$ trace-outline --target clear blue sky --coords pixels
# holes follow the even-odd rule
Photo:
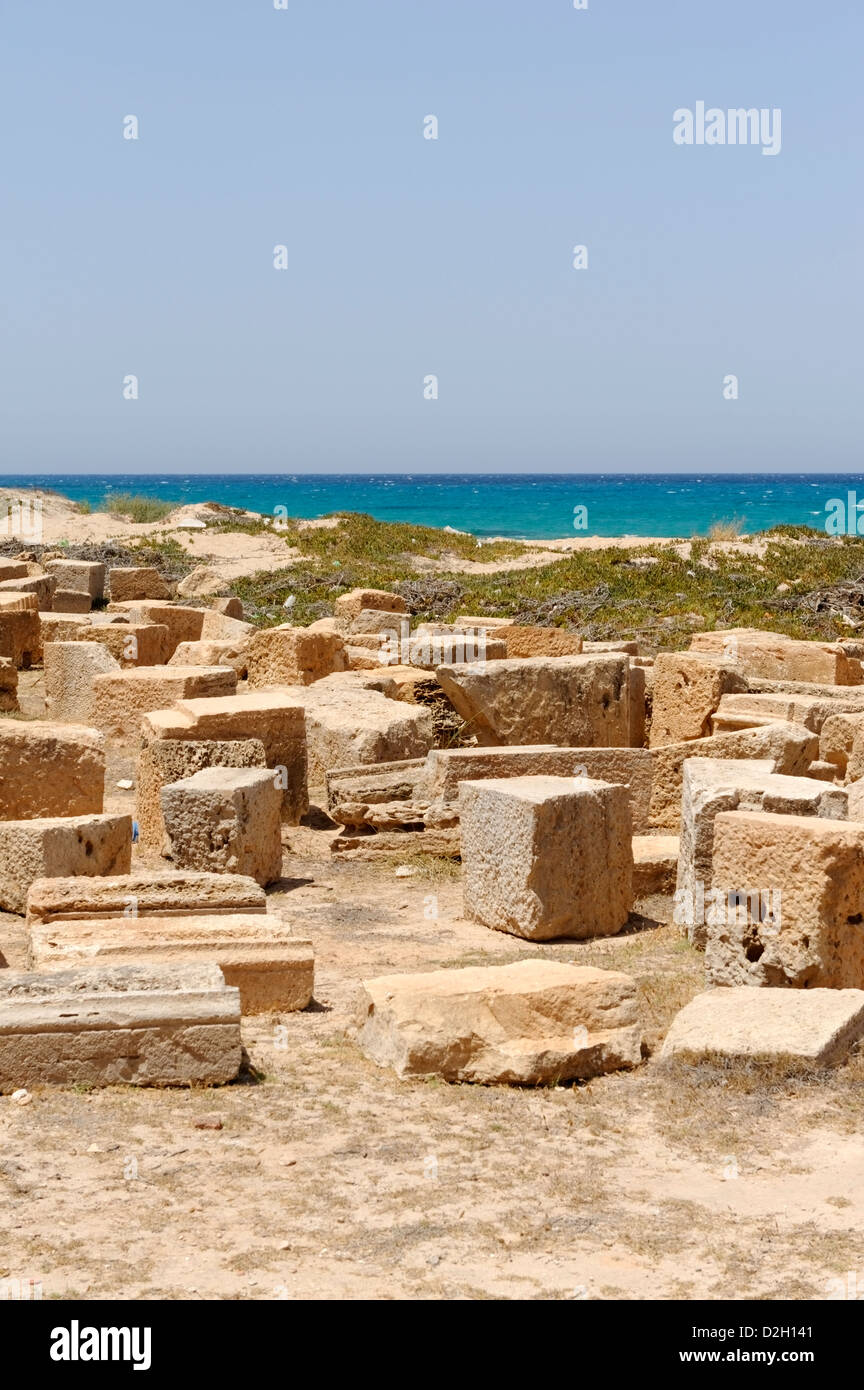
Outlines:
[[[583,13],[568,0],[292,0],[279,12],[270,0],[20,0],[5,7],[0,28],[1,248],[5,304],[0,363],[1,471],[456,471],[862,469],[862,185],[864,5],[861,0],[594,0]],[[782,108],[782,153],[771,158],[757,148],[675,146],[672,112],[702,100],[710,106]],[[573,244],[589,246],[588,270],[571,268]],[[273,270],[273,245],[288,245],[290,269]],[[423,376],[439,375],[439,400],[423,400]],[[740,399],[723,400],[725,374],[738,374]],[[123,117],[139,117],[139,141],[122,139]],[[134,372],[141,398],[125,402],[121,383]],[[438,142],[422,139],[424,116],[440,120]]]

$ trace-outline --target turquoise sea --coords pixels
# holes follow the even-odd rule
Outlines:
[[[289,516],[312,518],[336,511],[366,512],[381,520],[450,527],[485,537],[542,538],[597,535],[688,536],[705,533],[712,524],[738,519],[746,532],[786,523],[824,528],[828,501],[856,492],[864,515],[864,475],[810,474],[657,474],[649,475],[547,474],[257,474],[251,472],[226,474],[9,475],[0,477],[0,486],[48,488],[95,505],[109,492],[126,491],[184,503],[210,501],[270,514],[284,506]]]

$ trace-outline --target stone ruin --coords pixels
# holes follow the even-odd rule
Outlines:
[[[0,969],[0,1090],[50,1083],[221,1084],[236,1077],[241,1064],[243,1017],[303,1010],[314,998],[314,945],[268,907],[266,891],[282,877],[284,839],[311,811],[329,817],[332,854],[345,861],[416,852],[461,859],[466,918],[526,942],[565,943],[612,936],[648,920],[674,923],[704,959],[706,988],[675,1019],[659,1057],[692,1063],[718,1057],[833,1066],[864,1033],[864,675],[855,648],[746,629],[697,634],[689,651],[643,655],[635,643],[585,643],[578,634],[477,616],[413,626],[404,601],[390,591],[356,590],[337,599],[333,618],[255,630],[234,599],[179,603],[157,571],[57,560],[0,563],[0,907],[25,919],[28,969]],[[390,975],[357,983],[357,1045],[399,1076],[436,1075],[452,1081],[529,1085],[635,1068],[644,1061],[637,987],[626,974],[540,957],[511,964]],[[119,749],[136,761],[134,811],[122,814],[105,807],[105,762]],[[25,707],[42,667],[44,718]],[[450,747],[432,711],[446,709],[459,739]]]

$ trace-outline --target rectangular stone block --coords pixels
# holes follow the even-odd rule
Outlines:
[[[26,578],[29,574],[27,562],[17,562],[3,557],[0,561],[0,581],[6,581],[21,578]]]
[[[310,942],[294,938],[278,922],[262,913],[209,915],[189,913],[165,917],[151,916],[65,920],[33,924],[30,934],[30,968],[42,971],[74,969],[80,966],[175,965],[203,960],[217,963],[227,984],[238,988],[242,1014],[301,1011],[311,1002],[314,986],[314,953]]]
[[[710,736],[712,718],[724,695],[746,691],[746,679],[734,663],[727,662],[702,652],[660,652],[655,659],[652,687],[652,712],[649,744],[652,748]]]
[[[168,628],[163,624],[108,623],[93,626],[84,640],[98,642],[104,646],[123,669],[136,666],[149,667],[165,664],[169,641]],[[221,663],[213,662],[207,664],[216,665]]]
[[[0,820],[18,820],[44,817],[85,815],[102,812],[103,804],[105,759],[104,740],[97,730],[78,726],[65,726],[39,721],[0,720]]]
[[[139,842],[142,849],[154,850],[162,854],[170,852],[162,811],[161,790],[165,785],[183,780],[205,768],[214,767],[266,767],[266,757],[263,743],[257,739],[235,740],[195,740],[169,739],[151,741],[143,746],[139,754],[136,781]]]
[[[104,596],[106,568],[103,563],[78,560],[52,560],[45,562],[44,569],[56,578],[59,590],[83,593],[91,600],[102,600]]]
[[[39,612],[34,609],[0,609],[0,656],[10,659],[17,669],[28,669],[42,661],[42,640]]]
[[[50,611],[52,607],[52,600],[54,592],[57,587],[57,580],[53,575],[41,574],[18,579],[0,581],[0,593],[4,592],[19,593],[24,592],[36,595],[38,611]]]
[[[161,790],[162,811],[171,857],[178,868],[234,873],[250,876],[263,885],[279,880],[282,870],[281,822],[281,788],[270,769],[210,767],[180,781],[164,785]]]
[[[149,567],[112,567],[107,574],[111,600],[115,603],[149,599],[156,600],[163,600],[171,597],[171,588],[156,569]]]
[[[292,688],[291,695],[304,708],[305,714],[309,785],[323,789],[328,770],[364,763],[373,764],[414,758],[426,754],[434,743],[434,729],[431,715],[425,707],[386,697],[374,690],[342,689],[316,682],[310,686]]]
[[[94,676],[92,684],[91,721],[110,738],[136,739],[141,735],[141,715],[164,708],[179,700],[231,696],[236,689],[237,679],[234,670],[228,667],[185,667],[161,665],[154,667],[133,667]]]
[[[685,762],[694,757],[721,759],[771,759],[774,772],[792,776],[804,776],[818,755],[818,739],[811,731],[792,723],[779,722],[763,726],[662,747],[651,751],[654,762],[654,776],[649,820],[654,827],[677,831],[680,823],[683,769]]]
[[[40,641],[40,651],[47,642],[57,641],[95,640],[92,634],[98,631],[90,615],[52,612],[39,615],[41,636]]]
[[[304,708],[297,696],[302,688],[296,687],[291,691],[255,692],[216,699],[179,700],[172,709],[155,711],[145,716],[142,723],[145,744],[155,739],[167,739],[227,741],[259,739],[264,747],[267,767],[281,772],[283,787],[282,820],[290,824],[297,824],[308,809],[306,728]]]
[[[855,690],[855,700],[846,700],[838,692],[838,698],[818,697],[777,693],[744,693],[723,695],[712,721],[712,733],[731,732],[771,722],[784,721],[797,723],[819,734],[830,715],[861,710],[861,694]]]
[[[864,986],[864,823],[745,811],[721,812],[714,821],[713,883],[729,905],[707,922],[706,980],[709,985],[847,989]]]
[[[523,745],[550,742],[562,746],[628,747],[630,738],[629,661],[625,655],[577,656],[529,658],[440,667],[435,671],[442,688],[480,745]]]
[[[773,774],[771,760],[752,761],[691,758],[684,765],[680,844],[677,883],[677,922],[686,929],[690,942],[699,949],[705,948],[707,933],[703,903],[705,891],[713,887],[712,867],[715,821],[720,812],[750,810],[797,816],[816,816],[832,820],[845,820],[847,816],[847,796],[845,791],[807,777],[792,777]]]
[[[92,602],[88,595],[76,590],[65,590],[57,588],[54,592],[52,602],[52,612],[58,612],[83,614],[90,613]]]
[[[628,789],[583,777],[561,778],[537,776],[461,783],[459,790],[465,914],[489,927],[531,940],[582,938],[615,934],[625,925],[632,905],[632,828]]]
[[[583,643],[580,635],[558,627],[522,626],[512,624],[498,630],[505,645],[507,658],[518,658],[577,655],[583,651]]]
[[[838,1065],[864,1034],[864,992],[853,989],[763,990],[735,987],[708,991],[696,996],[674,1019],[661,1051],[661,1059],[696,1064],[726,1065],[730,1062],[794,1070]]]
[[[18,674],[17,669],[12,661],[8,658],[0,657],[0,712],[9,713],[19,711],[19,706],[17,696]]]
[[[180,642],[202,640],[204,619],[206,610],[154,600],[145,599],[137,601],[110,602],[108,612],[124,615],[131,624],[155,624],[168,629],[165,641],[165,661],[170,659]]]
[[[94,676],[119,670],[120,666],[100,642],[80,641],[45,642],[43,654],[46,717],[57,722],[87,725],[91,722]]]
[[[856,672],[854,659],[850,658],[839,643],[796,640],[774,632],[751,629],[730,629],[720,631],[696,633],[691,639],[691,650],[697,652],[722,653],[737,666],[743,675],[837,685],[855,685],[860,683],[860,668]]]
[[[249,640],[246,658],[249,689],[283,685],[309,685],[334,671],[345,669],[344,644],[340,636],[319,632],[308,632],[305,628],[286,625],[259,630]]]
[[[571,777],[584,776],[595,780],[624,785],[629,789],[634,833],[642,833],[650,824],[649,815],[653,778],[653,760],[649,750],[625,748],[560,748],[553,745],[534,745],[526,747],[435,749],[428,754],[427,761],[429,799],[433,801],[456,802],[460,783],[467,780],[531,776]]]
[[[24,914],[29,888],[38,878],[128,873],[131,863],[132,822],[129,815],[89,815],[0,821],[0,907],[7,911]]]
[[[174,966],[87,967],[76,970],[44,973],[0,971],[0,1090],[6,1092],[48,1084],[105,1085],[123,1083],[158,1086],[222,1084],[235,1078],[242,1060],[239,992],[226,984],[216,964]]]
[[[97,877],[47,878],[34,881],[27,896],[27,923],[32,924],[103,917],[163,917],[202,914],[211,917],[219,913],[247,915],[267,913],[267,901],[262,887],[247,876],[189,871],[139,872],[122,875]]]
[[[636,1067],[641,1059],[641,1038],[634,980],[621,973],[543,960],[528,960],[506,965],[385,976],[363,982],[364,995],[358,1016],[358,1041],[365,1054],[378,1065],[393,1068],[399,1077],[438,1075],[451,1082],[534,1085],[560,1080],[585,1079],[619,1069]]]
[[[351,619],[363,609],[379,609],[386,612],[407,613],[408,605],[402,597],[388,591],[364,588],[358,588],[341,595],[335,600],[334,607],[337,615],[344,618]]]

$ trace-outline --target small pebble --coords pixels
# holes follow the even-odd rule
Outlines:
[[[14,1102],[21,1105],[29,1104],[32,1100],[31,1094],[25,1089],[18,1089],[12,1093],[10,1099]]]
[[[134,787],[134,782],[130,779],[121,779],[116,784],[117,789],[130,790]]]
[[[414,868],[406,865],[401,865],[395,871],[395,876],[402,878],[413,876],[416,872]]]

